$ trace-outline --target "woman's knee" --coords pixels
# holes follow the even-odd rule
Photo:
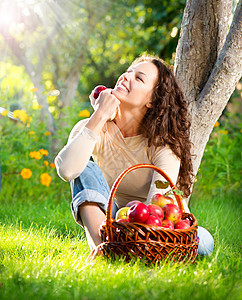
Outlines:
[[[106,213],[108,199],[110,190],[108,185],[101,170],[95,162],[89,161],[86,167],[79,177],[71,181],[72,201],[71,206],[74,218],[81,226],[82,223],[79,217],[78,210],[81,205],[89,203],[93,203],[98,206],[99,206],[102,211]]]
[[[101,170],[97,164],[91,161],[89,161],[87,165],[81,174],[76,178],[70,182],[72,194],[73,198],[75,195],[81,191],[86,189],[95,191],[100,192],[105,195],[109,193],[109,187],[105,178]]]

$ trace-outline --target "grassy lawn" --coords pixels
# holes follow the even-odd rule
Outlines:
[[[236,134],[233,138],[223,135],[219,141],[218,136],[208,145],[190,203],[190,209],[197,218],[200,225],[208,229],[215,238],[215,246],[213,254],[208,257],[198,257],[193,265],[181,265],[169,263],[158,266],[148,267],[141,262],[135,261],[128,263],[121,261],[111,262],[99,256],[92,264],[86,262],[89,251],[83,231],[73,220],[70,209],[70,196],[69,185],[63,182],[64,192],[58,194],[52,190],[44,196],[40,194],[24,197],[24,193],[19,192],[16,184],[14,175],[3,181],[1,194],[0,219],[0,299],[25,299],[130,299],[219,299],[242,299],[241,286],[241,237],[240,233],[241,225],[240,215],[241,211],[240,176],[241,162],[240,137]]]

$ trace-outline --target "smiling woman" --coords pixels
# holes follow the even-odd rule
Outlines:
[[[164,171],[179,188],[183,191],[184,195],[189,195],[192,181],[192,170],[189,135],[190,124],[187,112],[187,105],[182,92],[178,85],[172,72],[159,57],[143,56],[135,60],[124,74],[119,77],[114,88],[102,91],[96,100],[91,92],[90,98],[95,110],[91,117],[81,121],[76,124],[70,134],[68,142],[56,157],[55,162],[58,174],[64,181],[70,181],[72,193],[72,201],[71,206],[74,218],[85,230],[91,250],[101,242],[99,228],[104,220],[110,189],[118,176],[130,166],[147,163],[158,167]],[[113,207],[113,218],[119,208],[124,207],[129,201],[138,200],[149,205],[153,195],[159,192],[154,184],[155,180],[165,180],[160,174],[149,169],[142,169],[128,174],[118,189]],[[110,122],[111,115],[117,110],[115,118]],[[190,212],[184,201],[185,212]],[[92,157],[94,162],[88,160]]]

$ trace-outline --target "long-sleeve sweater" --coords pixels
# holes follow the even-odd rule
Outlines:
[[[86,119],[78,122],[71,131],[67,144],[59,153],[55,159],[56,166],[58,175],[65,181],[69,181],[79,176],[86,166],[91,156],[101,169],[104,175],[110,188],[111,188],[114,182],[121,172],[133,165],[143,163],[152,164],[163,170],[171,179],[176,184],[180,166],[180,161],[171,150],[169,146],[160,147],[156,148],[152,146],[148,148],[146,139],[141,135],[130,137],[124,137],[117,125],[113,122],[107,122],[99,135],[97,135],[85,126],[88,120]],[[165,180],[162,176],[152,169],[144,168],[133,171],[126,175],[119,187],[115,197],[115,202],[119,208],[125,206],[129,201],[136,200],[149,204],[153,195],[156,193],[164,194],[167,190],[157,189],[154,183],[157,179]],[[185,211],[190,212],[185,201],[183,201]]]

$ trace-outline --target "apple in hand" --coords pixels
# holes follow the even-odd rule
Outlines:
[[[171,197],[162,195],[162,194],[157,193],[155,194],[154,194],[151,200],[152,204],[154,204],[160,206],[161,208],[165,206],[165,205],[169,203],[173,203],[174,205],[174,201]]]
[[[102,85],[97,85],[99,86],[96,86],[93,92],[93,94],[94,100],[95,98],[96,100],[101,92],[102,91],[106,89],[106,87]]]
[[[165,219],[167,219],[171,221],[175,224],[181,220],[182,215],[181,211],[177,205],[173,204],[169,203],[171,204],[166,204],[163,208],[164,213],[165,217]]]
[[[150,225],[161,226],[162,224],[162,222],[159,216],[157,215],[152,215],[150,214],[148,218],[145,222],[145,224]]]
[[[174,228],[174,223],[171,221],[167,219],[166,219],[162,221],[162,225],[161,226],[165,228],[167,228],[173,230]]]
[[[181,220],[175,224],[175,229],[185,229],[190,228],[190,226],[188,222],[190,220]]]
[[[149,204],[148,207],[150,210],[150,215],[155,215],[159,216],[159,217],[162,221],[164,217],[164,213],[162,208],[161,207],[154,204]]]
[[[130,207],[135,204],[140,203],[141,203],[141,201],[135,200],[131,201],[126,204],[126,207]]]
[[[143,223],[148,219],[150,212],[148,206],[141,202],[136,204],[135,204],[128,208],[128,214],[127,212],[128,218],[128,219],[130,222],[134,222]]]
[[[117,220],[122,219],[128,219],[127,213],[129,208],[127,207],[123,207],[119,209],[116,213],[115,219]]]

